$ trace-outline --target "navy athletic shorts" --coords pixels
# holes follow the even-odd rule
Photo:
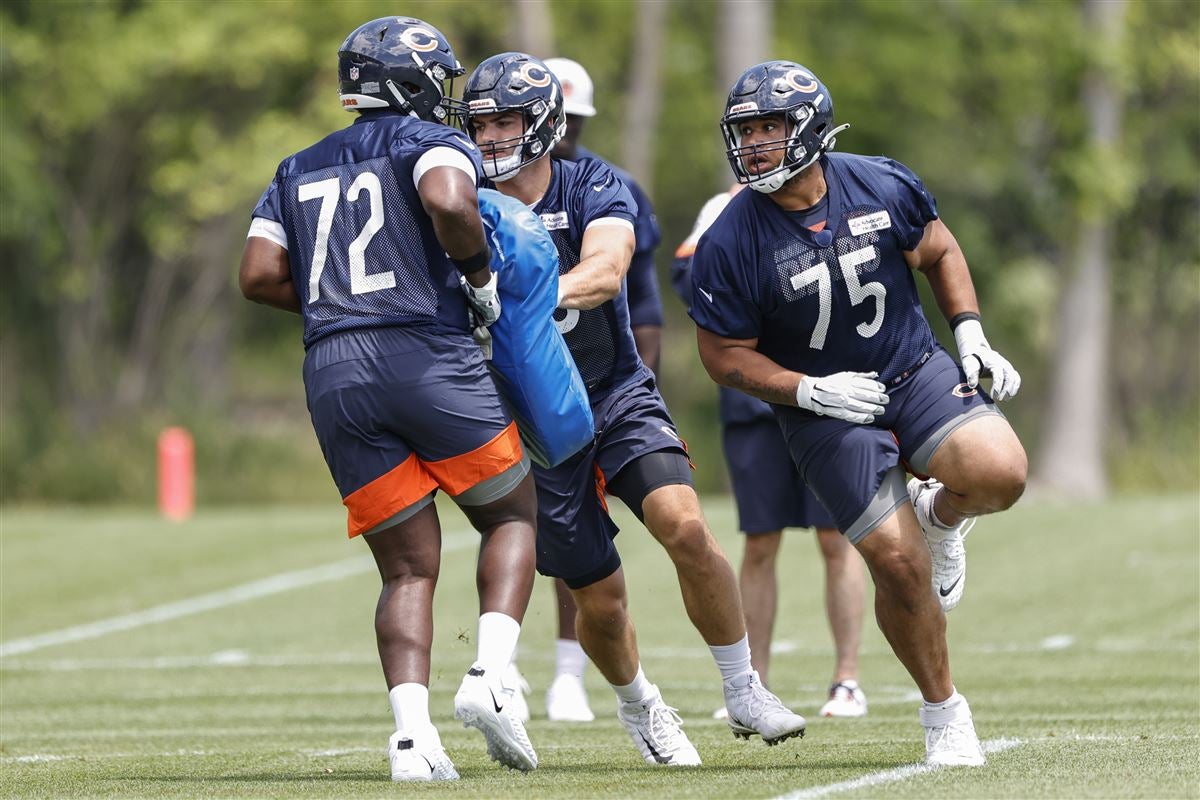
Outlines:
[[[523,455],[516,426],[503,406],[479,348],[468,334],[427,331],[414,326],[348,330],[316,341],[307,352],[303,372],[309,411],[320,446],[347,508],[349,536],[361,534],[426,498],[438,487],[454,497],[522,462]]]
[[[821,416],[793,407],[773,406],[789,450],[804,479],[851,542],[857,542],[886,519],[908,498],[901,462],[916,475],[926,473],[931,456],[953,430],[979,415],[1001,413],[983,390],[967,388],[961,366],[940,346],[896,385],[888,387],[889,402],[884,413],[873,424],[861,425]]]
[[[533,464],[538,501],[537,572],[562,579],[572,588],[581,588],[611,575],[621,564],[613,539],[619,530],[608,513],[605,484],[624,467],[647,453],[673,450],[686,455],[686,450],[649,370],[642,368],[635,379],[592,397],[592,409],[597,432],[593,443],[556,467],[547,469]]]
[[[761,417],[751,421],[724,425],[722,433],[723,447],[735,498],[740,531],[750,534],[778,531],[789,527],[835,528],[833,519],[804,482],[792,460],[778,424],[773,417]]]

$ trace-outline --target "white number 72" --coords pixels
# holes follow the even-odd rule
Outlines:
[[[875,298],[875,316],[871,322],[858,324],[855,329],[862,338],[870,338],[878,332],[884,320],[886,289],[882,283],[876,281],[865,284],[860,282],[856,267],[860,264],[873,260],[876,256],[876,250],[873,245],[839,256],[838,262],[853,306],[857,306],[870,296]],[[820,350],[824,348],[831,316],[832,296],[832,281],[828,265],[823,261],[792,276],[790,280],[793,289],[798,291],[813,283],[817,283],[818,305],[818,317],[811,336],[809,346],[813,349]]]
[[[384,221],[381,183],[373,172],[363,172],[351,183],[346,193],[347,201],[355,203],[364,189],[369,193],[370,215],[363,228],[348,248],[351,293],[356,295],[396,287],[395,273],[390,270],[367,275],[364,254],[371,239],[382,228]],[[309,283],[309,304],[316,302],[320,296],[319,282],[327,260],[329,236],[340,191],[339,178],[331,178],[298,186],[298,201],[305,202],[317,199],[321,200],[315,238],[315,247],[311,264]]]

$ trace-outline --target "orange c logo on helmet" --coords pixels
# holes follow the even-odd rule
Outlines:
[[[399,38],[404,45],[417,52],[428,52],[434,50],[438,47],[438,38],[430,29],[419,27],[411,27],[402,32]]]
[[[788,84],[797,90],[802,92],[809,93],[817,90],[819,85],[814,76],[804,70],[794,69],[785,74],[784,79]]]
[[[518,75],[531,86],[536,87],[543,87],[548,86],[551,82],[551,77],[548,71],[540,65],[531,61],[524,63],[518,71]]]

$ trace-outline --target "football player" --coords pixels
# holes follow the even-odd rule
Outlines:
[[[476,581],[480,598],[477,655],[455,698],[455,716],[483,731],[491,757],[520,771],[534,769],[538,761],[521,722],[512,712],[500,678],[514,651],[533,581],[535,497],[530,465],[470,332],[468,305],[478,323],[492,324],[501,312],[475,192],[482,169],[477,147],[454,126],[456,110],[445,85],[464,72],[445,37],[417,18],[387,17],[363,24],[346,38],[338,55],[342,107],[358,115],[353,124],[284,159],[255,209],[239,273],[246,298],[300,314],[304,324],[304,384],[315,433],[348,512],[349,536],[363,535],[383,579],[375,619],[378,647],[397,728],[387,745],[393,780],[450,780],[459,777],[431,721],[428,707],[433,594],[439,571],[441,532],[433,496],[441,488],[456,502],[482,536]]]
[[[734,573],[705,523],[691,479],[691,464],[649,370],[638,357],[630,327],[623,281],[635,246],[633,223],[637,211],[629,192],[608,166],[597,160],[570,162],[547,157],[565,129],[562,88],[546,65],[525,53],[504,53],[485,60],[471,75],[464,90],[469,132],[481,152],[484,172],[501,192],[521,200],[539,215],[559,250],[560,270],[558,324],[589,392],[597,433],[594,443],[552,470],[534,466],[538,499],[538,572],[564,579],[578,605],[576,625],[580,643],[617,694],[619,718],[648,764],[693,765],[701,763],[674,709],[667,705],[640,665],[620,559],[612,539],[618,531],[607,511],[606,493],[620,498],[665,548],[675,565],[687,612],[712,651],[723,678],[730,725],[737,736],[761,735],[770,744],[803,734],[805,722],[765,689],[754,673]]]
[[[790,61],[771,61],[747,69],[730,90],[721,126],[736,179],[753,189],[736,196],[700,240],[693,261],[691,315],[697,324],[700,355],[713,380],[770,402],[801,475],[866,562],[875,581],[878,624],[926,700],[921,712],[929,764],[984,764],[968,705],[951,682],[943,615],[961,599],[965,576],[964,534],[974,516],[1009,508],[1024,491],[1027,463],[1021,443],[994,403],[1017,394],[1020,374],[987,342],[965,257],[922,183],[909,169],[893,160],[832,153],[836,135],[831,94],[811,71]],[[913,273],[924,274],[956,337],[958,363],[937,343],[922,312]],[[991,398],[979,386],[984,375],[992,376]],[[904,480],[904,466],[927,479]]]
[[[734,494],[740,529],[745,535],[739,581],[754,665],[764,683],[768,683],[769,656],[777,604],[776,561],[785,527],[814,528],[825,566],[825,608],[835,647],[835,667],[827,699],[819,712],[822,717],[861,717],[867,713],[867,699],[857,680],[865,590],[864,564],[852,545],[838,531],[832,518],[800,478],[768,403],[724,386],[719,387],[719,409],[723,449]],[[671,284],[686,304],[691,300],[691,266],[696,243],[743,185],[735,183],[732,188],[711,198],[701,209],[692,231],[676,251],[671,270]],[[714,716],[723,718],[726,710],[721,707]]]
[[[635,248],[626,277],[626,294],[630,321],[637,351],[643,362],[656,374],[659,364],[663,312],[654,260],[654,250],[662,239],[650,200],[629,174],[609,163],[604,161],[628,189],[637,207],[634,220]],[[586,722],[594,720],[583,681],[586,657],[578,641],[574,626],[576,609],[570,590],[561,579],[555,579],[558,616],[555,677],[546,693],[547,716],[551,721]],[[589,159],[604,160],[577,143],[587,119],[596,115],[593,99],[593,82],[584,67],[577,62],[567,58],[549,58],[544,63],[558,79],[563,91],[563,103],[566,120],[565,132],[552,151],[552,157],[568,161]],[[511,683],[528,691],[528,685],[516,670],[515,662],[508,677]],[[521,700],[520,692],[514,694],[514,699]]]

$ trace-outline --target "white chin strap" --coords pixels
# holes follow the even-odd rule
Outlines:
[[[836,127],[823,137],[820,149],[801,165],[779,170],[749,183],[750,188],[761,193],[773,193],[783,186],[790,179],[801,172],[817,160],[822,153],[835,149],[837,134],[849,127],[848,123]]]

